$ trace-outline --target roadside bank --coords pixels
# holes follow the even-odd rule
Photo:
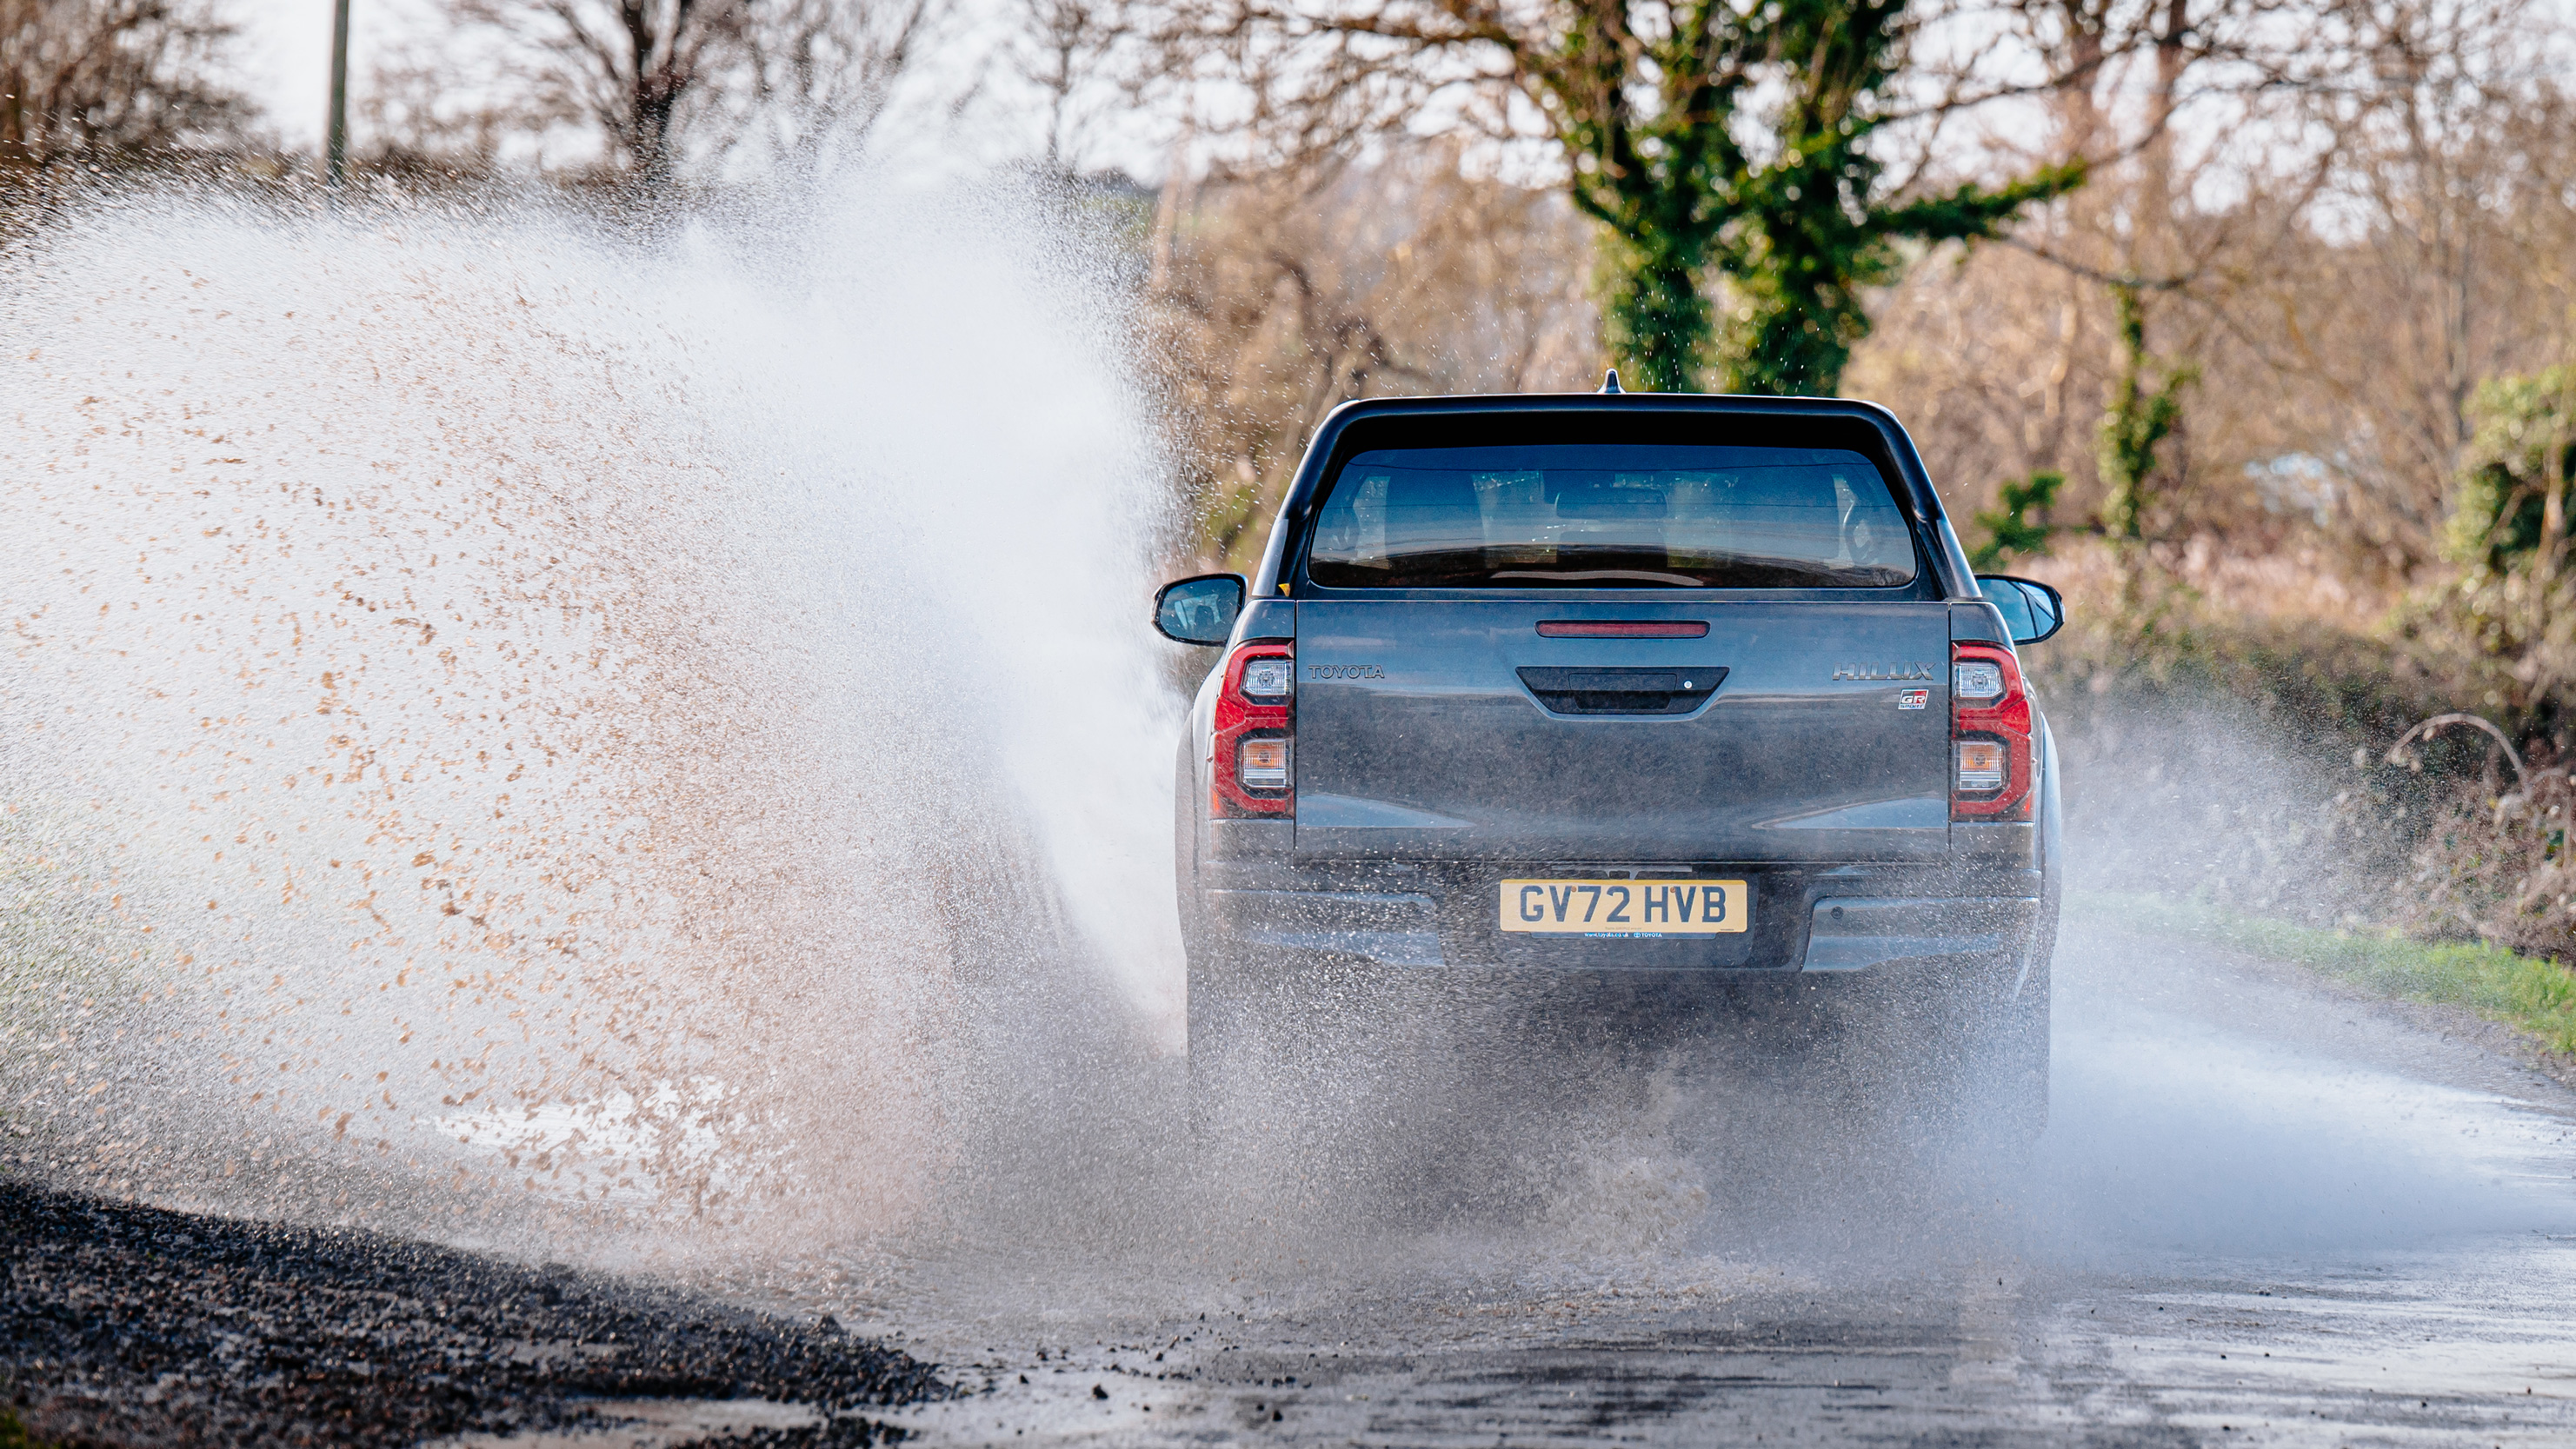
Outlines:
[[[533,1267],[446,1247],[354,1231],[294,1228],[111,1202],[0,1180],[0,1367],[8,1406],[27,1444],[481,1444],[541,1433],[552,1442],[672,1445],[718,1439],[767,1445],[868,1445],[903,1437],[877,1416],[883,1409],[951,1395],[931,1366],[835,1325],[752,1313],[696,1294],[553,1265]]]
[[[2321,977],[2366,994],[2464,1014],[2509,1030],[2517,1054],[2562,1083],[2576,1086],[2576,974],[2560,963],[2480,943],[2420,941],[2391,932],[2321,929],[2240,912],[2206,902],[2152,894],[2070,890],[2066,905],[2109,923],[2144,932],[2206,943],[2301,967]]]

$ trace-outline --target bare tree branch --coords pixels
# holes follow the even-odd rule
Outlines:
[[[140,155],[237,142],[250,114],[249,100],[215,80],[215,63],[238,31],[196,0],[0,0],[0,165],[47,165],[71,156]]]

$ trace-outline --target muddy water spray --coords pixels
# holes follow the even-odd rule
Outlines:
[[[0,478],[12,535],[0,563],[11,663],[1,700],[14,944],[4,1082],[20,1149],[103,1187],[238,1197],[254,1211],[389,1211],[426,1177],[652,1213],[873,1230],[903,1220],[941,1169],[960,960],[1059,957],[1069,935],[1139,1031],[1168,1030],[1179,983],[1163,896],[1169,738],[1134,618],[1152,535],[1156,475],[1074,251],[1038,247],[1027,207],[985,198],[969,205],[820,205],[769,225],[638,246],[541,208],[294,215],[203,198],[102,204],[5,261]]]

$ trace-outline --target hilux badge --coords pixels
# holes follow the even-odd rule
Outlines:
[[[1898,709],[1903,710],[1922,710],[1927,708],[1930,693],[1928,689],[1917,688],[1900,691],[1898,698]]]
[[[1888,681],[1930,680],[1936,677],[1931,664],[1918,662],[1880,665],[1843,665],[1835,667],[1831,676],[1833,680]]]

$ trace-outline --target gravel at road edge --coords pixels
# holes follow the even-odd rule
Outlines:
[[[113,1203],[0,1180],[0,1400],[39,1442],[70,1445],[415,1444],[457,1435],[508,1434],[600,1423],[604,1401],[757,1399],[811,1406],[821,1423],[758,1433],[761,1445],[852,1445],[901,1436],[864,1411],[951,1395],[929,1365],[837,1328],[764,1316],[688,1293],[555,1266],[534,1268],[458,1250],[352,1230],[294,1228]]]

